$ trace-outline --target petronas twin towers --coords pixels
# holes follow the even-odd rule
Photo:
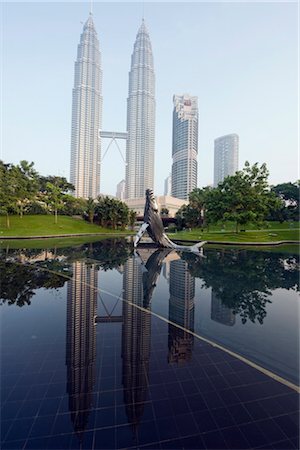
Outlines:
[[[72,112],[71,153],[70,182],[75,186],[75,197],[94,198],[100,193],[100,179],[101,147],[100,132],[102,125],[102,79],[101,56],[99,48],[99,42],[91,13],[83,28],[78,49],[75,65]],[[126,155],[126,198],[131,199],[143,197],[147,188],[153,188],[154,180],[155,112],[155,80],[152,49],[148,31],[143,20],[137,34],[131,59],[131,69],[129,75],[129,88],[127,104],[127,132]]]

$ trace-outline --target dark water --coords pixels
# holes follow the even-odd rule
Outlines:
[[[214,449],[251,448],[298,448],[298,423],[299,397],[295,389],[299,379],[299,257],[291,250],[261,251],[234,249],[205,249],[202,256],[142,248],[135,256],[124,240],[108,240],[71,248],[39,250],[14,250],[3,252],[1,260],[1,384],[2,448],[74,449],[137,448],[210,448]]]

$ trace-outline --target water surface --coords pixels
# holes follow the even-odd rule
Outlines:
[[[298,426],[298,394],[289,386],[298,384],[299,374],[298,281],[299,257],[292,251],[259,251],[240,249],[214,249],[207,247],[201,256],[141,248],[135,255],[124,240],[109,240],[70,248],[6,250],[1,257],[2,375],[2,448],[123,448],[134,447],[169,448],[281,448],[297,448]],[[269,371],[269,376],[241,361],[239,355]],[[202,337],[220,346],[209,345]],[[277,375],[283,379],[280,383],[273,378]]]

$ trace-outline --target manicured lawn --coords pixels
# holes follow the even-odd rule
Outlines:
[[[186,230],[175,233],[168,233],[171,239],[194,240],[203,240],[223,242],[227,241],[230,242],[271,242],[287,240],[298,241],[300,237],[299,234],[299,224],[297,223],[290,224],[286,223],[281,224],[277,222],[273,223],[269,222],[267,229],[262,229],[260,230],[254,229],[254,225],[245,227],[246,231],[237,233],[234,232],[232,224],[226,224],[225,230],[220,226],[211,227],[209,232],[205,231],[201,232],[201,229],[193,229],[190,231]]]
[[[50,215],[25,215],[22,219],[18,216],[10,216],[10,228],[6,229],[6,218],[2,216],[0,218],[0,240],[2,236],[38,236],[70,234],[89,233],[93,234],[98,233],[107,233],[115,235],[126,234],[130,234],[129,230],[113,230],[99,227],[98,225],[91,224],[79,218],[74,218],[67,216],[58,216],[58,223],[54,224],[54,217]]]

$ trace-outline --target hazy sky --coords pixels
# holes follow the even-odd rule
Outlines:
[[[299,176],[297,170],[297,3],[278,2],[192,3],[109,3],[94,3],[93,9],[102,55],[103,83],[103,130],[126,131],[126,102],[128,91],[128,75],[133,44],[144,13],[152,44],[156,77],[156,105],[155,192],[162,195],[164,178],[171,172],[172,98],[174,94],[188,93],[198,96],[199,120],[198,186],[212,184],[214,139],[225,134],[236,133],[240,136],[239,167],[243,167],[245,160],[268,164],[271,184],[296,180]],[[69,177],[72,93],[75,59],[83,22],[88,18],[89,3],[42,3],[8,3],[1,3],[4,41],[2,49],[3,106],[2,135],[2,157],[4,161],[16,163],[23,159],[35,162],[36,169],[42,174],[57,174]],[[114,145],[103,160],[101,172],[101,192],[115,194],[117,184],[125,175],[125,165]],[[102,156],[109,142],[103,141]],[[125,146],[122,142],[121,147],[125,155]]]

